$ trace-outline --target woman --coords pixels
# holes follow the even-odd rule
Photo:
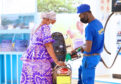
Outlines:
[[[48,13],[44,13],[40,16],[42,17],[42,21],[40,25],[31,36],[30,44],[28,48],[22,57],[21,60],[23,60],[23,64],[21,76],[21,82],[19,83],[24,84],[52,84],[52,73],[51,62],[54,61],[57,65],[61,66],[66,65],[62,62],[57,60],[56,56],[54,52],[52,44],[53,40],[51,37],[49,24],[51,23],[54,24],[56,20],[56,14],[53,12],[46,12]]]

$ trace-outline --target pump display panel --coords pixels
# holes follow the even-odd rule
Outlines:
[[[112,12],[121,12],[121,0],[112,0]]]

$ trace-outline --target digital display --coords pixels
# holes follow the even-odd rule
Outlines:
[[[121,12],[121,0],[112,0],[112,12]]]
[[[115,5],[121,5],[121,0],[116,0]]]

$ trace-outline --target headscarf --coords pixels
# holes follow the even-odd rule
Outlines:
[[[56,13],[54,11],[50,11],[49,14],[49,19],[54,20],[56,20]]]
[[[47,19],[56,20],[56,13],[53,11],[49,11],[51,12],[45,12],[41,13],[41,17],[42,19],[47,18]]]
[[[41,14],[41,18],[44,19],[44,18],[49,19],[50,15],[49,17],[49,12],[42,12]]]

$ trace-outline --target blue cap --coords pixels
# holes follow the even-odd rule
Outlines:
[[[89,11],[90,11],[90,6],[87,4],[81,4],[81,5],[77,7],[77,13],[83,13]]]

